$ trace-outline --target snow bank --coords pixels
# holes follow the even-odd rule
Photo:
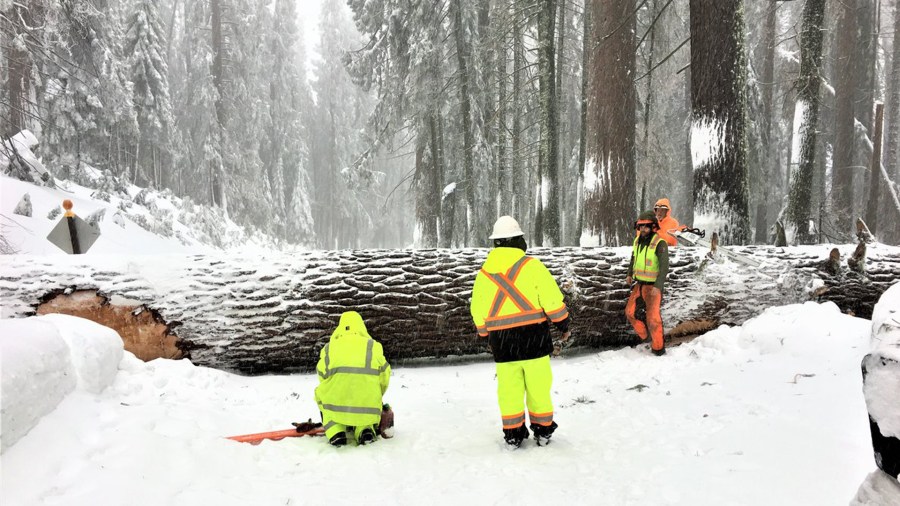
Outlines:
[[[896,283],[883,293],[873,310],[872,321],[872,351],[880,353],[884,356],[900,361],[900,283]]]
[[[878,425],[883,436],[887,437],[900,438],[900,403],[897,398],[900,394],[900,282],[889,288],[882,296],[873,311],[871,344],[873,350],[863,359],[863,367],[866,372],[864,383],[864,391],[869,414]]]
[[[850,506],[878,506],[896,504],[900,504],[900,482],[880,470],[876,470],[869,475],[867,477],[861,485],[854,499],[850,502]]]
[[[8,140],[0,141],[0,171],[7,171],[11,162],[15,159],[23,162],[28,166],[21,169],[31,170],[36,181],[49,176],[47,170],[37,156],[33,153],[32,148],[38,145],[38,140],[34,134],[28,130],[22,130]]]
[[[801,304],[773,307],[767,309],[757,317],[746,322],[743,326],[734,328],[724,325],[697,338],[695,343],[704,349],[714,349],[724,354],[740,351],[767,355],[784,352],[797,356],[815,354],[817,346],[808,339],[808,335],[840,335],[850,332],[855,320],[843,314],[838,306],[832,302],[818,303],[812,301]]]
[[[84,319],[65,315],[47,315],[39,317],[0,320],[0,433],[0,453],[24,436],[45,415],[53,411],[66,396],[78,388],[97,394],[113,381],[123,354],[123,342],[114,330]]]

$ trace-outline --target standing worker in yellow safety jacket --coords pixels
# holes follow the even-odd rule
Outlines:
[[[668,246],[665,240],[658,234],[659,224],[653,211],[646,211],[640,214],[635,226],[639,234],[634,241],[631,259],[627,270],[626,283],[631,289],[625,312],[628,320],[641,340],[651,339],[651,350],[656,355],[665,355],[663,328],[660,309],[665,279],[668,271]],[[638,299],[642,299],[646,306],[646,324],[636,316]]]
[[[546,267],[538,259],[524,255],[527,248],[523,233],[515,219],[504,215],[498,219],[490,237],[495,242],[475,280],[470,310],[479,335],[487,338],[496,364],[498,399],[502,418],[504,438],[509,447],[516,448],[530,435],[525,423],[527,407],[530,426],[539,445],[547,443],[558,425],[553,420],[553,407],[551,397],[552,374],[549,360],[553,347],[549,325],[551,321],[562,334],[561,342],[569,339],[569,315],[559,287]]]
[[[347,442],[347,431],[353,427],[353,435],[358,444],[363,445],[374,441],[383,410],[382,397],[388,388],[391,369],[384,356],[382,345],[371,338],[359,313],[350,311],[343,313],[329,341],[321,351],[317,367],[320,383],[315,392],[315,398],[321,412],[326,437],[333,446],[344,446]]]

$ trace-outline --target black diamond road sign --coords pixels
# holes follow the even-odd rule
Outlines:
[[[100,230],[92,226],[78,216],[71,217],[74,222],[80,253],[86,253],[100,235]],[[64,216],[48,235],[47,239],[52,243],[67,253],[74,254],[68,218]]]

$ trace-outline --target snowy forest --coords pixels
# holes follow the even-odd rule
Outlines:
[[[41,139],[36,152],[56,178],[77,178],[87,165],[103,171],[108,177],[177,195],[282,241],[320,249],[485,246],[494,219],[506,213],[518,218],[531,244],[541,246],[630,245],[635,215],[663,196],[672,200],[672,214],[683,223],[718,233],[725,244],[849,242],[860,217],[882,243],[900,243],[900,45],[898,0],[346,0],[0,0],[0,134],[7,140],[25,128]],[[307,26],[315,26],[319,39],[308,45]]]

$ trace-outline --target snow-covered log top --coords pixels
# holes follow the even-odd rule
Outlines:
[[[358,310],[390,360],[483,354],[486,343],[478,340],[468,311],[472,282],[487,253],[486,249],[456,250],[390,250],[318,251],[260,256],[107,257],[86,255],[63,257],[5,256],[0,269],[0,301],[4,318],[32,315],[40,303],[61,292],[96,290],[113,304],[143,305],[157,311],[179,337],[181,347],[195,363],[253,374],[312,369],[319,353],[343,310]],[[677,324],[701,320],[711,325],[742,323],[767,307],[817,298],[835,301],[842,309],[867,317],[879,295],[900,275],[900,249],[880,245],[869,250],[866,276],[848,272],[827,277],[817,266],[831,247],[792,248],[748,247],[732,249],[762,261],[758,268],[705,258],[706,250],[682,248],[673,251],[663,310],[664,325],[671,331]],[[631,344],[636,341],[623,315],[628,289],[624,282],[630,248],[541,248],[528,251],[545,263],[560,282],[573,318],[573,340],[576,345],[598,347]],[[853,251],[852,244],[840,248],[845,257]]]

